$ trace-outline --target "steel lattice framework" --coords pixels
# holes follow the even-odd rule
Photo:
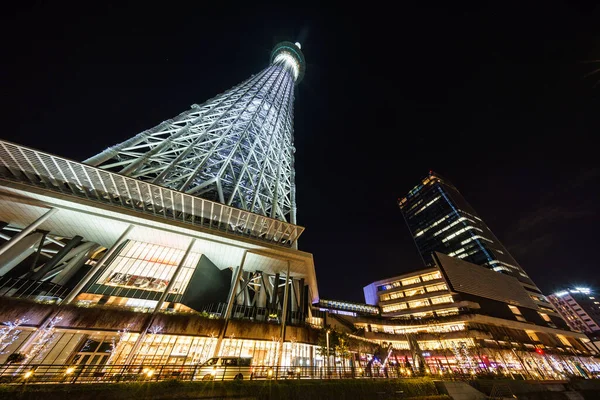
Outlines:
[[[252,212],[296,224],[296,213],[294,172],[293,115],[294,86],[303,78],[305,66],[304,58],[298,43],[282,42],[273,49],[269,66],[246,81],[200,105],[193,105],[190,110],[183,113],[106,150],[83,162],[97,167]]]

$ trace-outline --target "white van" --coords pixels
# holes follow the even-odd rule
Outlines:
[[[209,359],[199,367],[195,375],[203,380],[237,380],[250,379],[252,372],[252,357],[214,357]]]

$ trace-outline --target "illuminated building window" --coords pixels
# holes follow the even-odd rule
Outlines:
[[[453,222],[449,225],[436,232],[435,232],[433,236],[436,236],[451,228],[452,227],[465,220],[468,220],[472,222],[476,222],[466,217],[460,217],[460,218]]]
[[[382,307],[382,311],[386,313],[400,310],[407,309],[407,307],[406,303],[399,303],[391,305]]]
[[[378,287],[378,291],[381,291],[390,290],[394,288],[397,288],[402,286],[400,282],[401,281],[395,281],[384,285],[382,285]]]
[[[438,200],[439,200],[440,196],[438,196],[436,197],[421,208],[413,214],[413,217],[417,215],[427,208],[428,207],[434,203]]]
[[[455,315],[459,312],[458,308],[446,308],[448,309],[436,310],[435,313],[436,315],[441,316],[446,316]],[[450,329],[453,330],[461,330],[465,329],[463,324],[461,327],[460,325],[460,329],[454,326]]]
[[[526,320],[523,316],[519,309],[516,306],[508,305],[509,308],[514,315],[517,320],[522,322],[526,322]]]
[[[540,316],[547,322],[552,322],[550,318],[547,314],[543,313],[539,313]]]
[[[403,292],[394,292],[396,293],[391,293],[389,296],[390,299],[395,299],[404,297],[404,296]]]
[[[441,274],[439,271],[430,274],[422,275],[421,277],[422,281],[427,281],[441,278]]]
[[[126,307],[131,307],[135,309],[145,310],[146,309],[154,309],[158,303],[158,301],[148,300],[139,299],[135,298],[128,298],[125,304]]]
[[[394,333],[394,328],[389,326],[384,326],[383,328],[383,332],[385,333],[394,334],[395,332]]]
[[[412,296],[424,294],[426,293],[424,288],[420,287],[421,288],[418,288],[407,290],[405,292],[406,297],[410,297]]]
[[[474,240],[479,239],[484,240],[490,243],[493,243],[493,241],[486,238],[480,235],[475,235],[470,238],[462,241],[461,244],[462,245],[466,244]],[[478,230],[481,231],[480,229],[472,227],[468,227],[471,228],[473,228]]]
[[[422,312],[420,313],[415,313],[411,314],[412,317],[419,318],[423,318],[433,316],[433,313],[431,312]]]
[[[422,282],[421,281],[418,276],[414,278],[412,278],[404,279],[400,281],[403,287],[404,286],[410,285],[414,284]]]
[[[571,344],[565,336],[560,334],[556,334],[557,337],[563,345],[571,347]]]
[[[452,296],[441,296],[439,297],[434,297],[430,299],[431,303],[433,304],[437,304],[452,303],[453,301]]]
[[[449,213],[451,214],[448,214],[442,218],[438,220],[426,228],[416,233],[415,236],[416,237],[420,236],[427,231],[443,222],[445,220],[449,218],[454,213]]]
[[[448,254],[448,256],[452,257],[456,255],[465,251],[467,249],[463,247],[464,248],[461,248],[455,251]]]
[[[396,292],[388,294],[387,294],[380,296],[380,301],[387,301],[395,299],[404,297],[404,296],[403,292],[399,291],[400,292]]]
[[[411,308],[416,308],[428,306],[430,305],[429,301],[427,299],[423,299],[421,300],[417,300],[409,302],[408,301],[408,306]]]
[[[465,226],[467,227],[461,229],[454,233],[446,237],[442,240],[442,243],[444,243],[470,230],[474,229],[480,232],[484,232],[481,229],[474,226]],[[460,245],[468,243],[470,241],[475,237],[482,238],[481,236],[477,235],[472,238],[468,240],[462,241]],[[483,239],[489,241],[487,242],[493,243],[491,240],[484,238]]]
[[[531,340],[535,342],[539,342],[540,341],[538,336],[537,335],[534,331],[531,331],[527,330],[526,332],[528,336]]]
[[[436,284],[438,285],[433,285],[425,287],[425,288],[428,293],[433,292],[439,291],[448,290],[448,288],[446,284]]]
[[[134,241],[129,241],[110,264],[106,270],[98,280],[98,283],[108,286],[139,289],[160,292],[164,291],[174,275],[176,269],[184,255],[185,251],[168,247]],[[179,294],[183,293],[201,256],[197,253],[190,253],[170,292]]]

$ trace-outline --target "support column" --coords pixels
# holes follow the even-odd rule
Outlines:
[[[30,268],[31,273],[33,273],[39,259],[39,257],[43,248],[46,238],[49,232],[47,231],[39,231],[42,235],[35,255]]]
[[[56,208],[51,208],[44,214],[35,221],[23,229],[23,230],[13,237],[0,248],[0,256],[13,246],[18,243],[21,239],[25,237],[43,223],[55,213],[59,210]]]
[[[238,268],[234,274],[234,281],[231,288],[229,295],[226,309],[224,315],[224,322],[223,327],[219,335],[215,348],[214,352],[213,357],[217,357],[220,351],[223,339],[226,333],[227,328],[230,317],[231,312],[236,295],[238,285],[243,271],[243,268],[246,258],[248,250],[245,250],[243,254],[240,266]]]
[[[6,275],[22,262],[28,257],[35,252],[36,247],[42,239],[43,234],[39,232],[33,232],[21,240],[15,245],[5,252],[4,254],[0,255],[0,276]]]
[[[302,315],[303,321],[305,321],[306,317],[305,303],[307,300],[306,301],[305,288],[305,282],[304,278],[301,278],[298,285],[299,287],[299,301],[298,310]]]
[[[86,242],[75,249],[79,254],[74,256],[64,267],[58,274],[51,279],[52,283],[60,285],[65,285],[69,280],[83,265],[91,256],[94,252],[100,248],[99,244],[92,242]]]
[[[280,344],[280,350],[278,354],[277,366],[281,366],[281,362],[282,354],[284,349],[285,337],[286,326],[287,314],[288,303],[290,280],[290,262],[288,259],[287,264],[287,269],[285,281],[286,282],[284,290],[284,299],[282,312],[281,331],[280,335],[281,339]]]
[[[260,275],[260,281],[261,285],[259,287],[258,296],[255,303],[255,306],[259,308],[267,308],[267,291],[266,284],[264,278],[264,276],[262,272],[258,271]]]
[[[83,238],[82,236],[76,235],[63,247],[47,262],[36,272],[32,272],[29,279],[36,280],[40,280],[58,264],[72,249],[79,245]]]
[[[273,310],[277,310],[277,303],[279,288],[279,280],[280,274],[276,272],[274,279],[273,290],[271,300],[271,307]]]
[[[174,285],[178,276],[183,268],[195,243],[196,239],[192,239],[167,286],[158,301],[152,314],[148,317],[141,330],[137,340],[128,355],[125,361],[126,365],[130,364],[136,354],[143,343],[148,330],[152,325],[158,313],[161,309],[170,291]]]
[[[299,296],[300,298],[298,280],[292,280],[290,284],[291,285],[290,302],[291,300],[290,310],[293,312],[297,312],[298,310]]]
[[[110,247],[96,264],[84,277],[66,297],[60,304],[69,304],[79,293],[85,286],[89,281],[100,269],[103,265],[113,254],[122,243],[126,240],[127,236],[134,227],[134,225],[129,225],[113,245],[114,246]]]

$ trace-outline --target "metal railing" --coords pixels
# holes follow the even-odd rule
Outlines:
[[[285,366],[224,366],[210,367],[199,365],[96,365],[49,365],[39,364],[31,365],[9,364],[0,367],[0,384],[32,384],[61,383],[65,384],[90,383],[143,382],[171,380],[190,381],[262,380],[311,379],[349,379],[372,378],[397,378],[410,377],[410,374],[402,373],[399,368],[389,368],[373,367],[369,369],[360,367]]]
[[[23,298],[31,298],[40,301],[47,301],[52,302],[64,298],[70,289],[60,285],[45,281],[16,278],[11,278],[4,276],[0,278],[0,296]]]
[[[230,318],[234,320],[244,320],[266,322],[277,323],[277,324],[281,323],[282,313],[282,309],[269,308],[234,304],[232,308]],[[205,306],[201,309],[201,313],[207,313],[210,317],[217,318],[223,318],[227,305],[226,303],[213,303]],[[303,312],[299,311],[288,311],[286,324],[297,325],[305,325],[305,316]]]
[[[8,142],[0,140],[0,178],[41,188],[147,214],[172,221],[176,221],[290,247],[295,243],[303,231],[303,227],[222,204],[108,171]]]

